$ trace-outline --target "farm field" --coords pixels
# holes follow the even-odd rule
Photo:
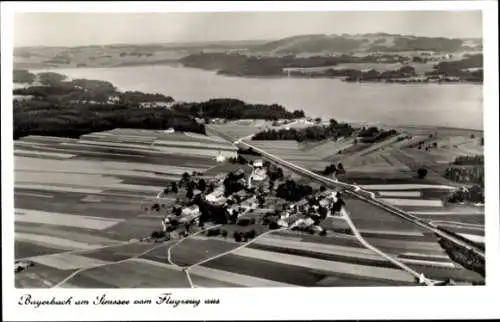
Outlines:
[[[454,188],[450,186],[426,184],[384,184],[370,185],[361,185],[359,186],[375,193],[378,199],[394,205],[401,209],[406,211],[431,223],[432,224],[441,226],[458,234],[467,239],[484,244],[484,206],[478,206],[452,205],[442,201],[447,197]]]
[[[166,265],[142,259],[131,259],[129,260],[110,265],[88,269],[70,280],[61,286],[63,288],[107,288],[111,287],[130,288],[157,288],[161,287],[182,288],[190,287],[184,272],[170,265]],[[93,280],[93,284],[88,282]]]
[[[216,131],[216,133],[220,133],[224,134],[224,138],[230,139],[232,141],[254,134],[266,128],[267,127],[271,126],[272,122],[265,121],[259,120],[241,120],[239,121],[230,121],[225,124],[209,124],[207,127],[207,132],[211,132],[209,131],[212,130]]]
[[[234,156],[237,148],[223,138],[189,133],[167,133],[156,131],[119,129],[82,136],[79,140],[32,136],[15,141],[15,259],[31,259],[36,265],[15,275],[18,287],[84,287],[88,288],[141,287],[190,287],[186,272],[180,267],[188,267],[193,287],[382,286],[415,285],[415,276],[364,245],[362,240],[430,279],[442,280],[450,277],[459,282],[483,282],[483,278],[453,262],[441,247],[435,235],[367,203],[348,196],[344,198],[349,216],[363,238],[344,233],[350,229],[348,222],[339,216],[329,217],[319,225],[329,230],[326,236],[282,230],[260,235],[269,229],[256,227],[259,223],[244,228],[234,224],[220,227],[228,232],[228,237],[192,236],[177,243],[154,244],[137,241],[160,229],[161,213],[146,208],[153,200],[165,209],[175,202],[176,195],[160,196],[160,192],[173,181],[178,181],[184,173],[200,172],[204,178],[212,178],[242,169],[247,175],[251,170],[250,166],[216,162],[215,157],[219,154]],[[397,156],[400,151],[417,151],[410,142],[387,140],[378,145],[354,145],[352,139],[302,144],[292,141],[248,141],[258,147],[305,168],[320,171],[334,160],[347,160],[345,166],[348,173],[357,173],[360,177],[385,173],[401,179],[414,173],[415,164]],[[453,188],[453,184],[403,180],[394,184],[375,180],[361,186],[384,201],[477,242],[484,241],[484,209],[480,207],[450,206],[443,202],[443,197]],[[227,135],[241,137],[267,123],[233,123],[209,127],[224,127]],[[258,237],[245,244],[233,241],[232,232],[256,229]],[[449,139],[451,145],[475,144],[469,140],[456,141]],[[76,270],[83,270],[60,286],[62,280]],[[264,209],[248,215],[258,217],[265,213]],[[266,200],[267,206],[278,207],[278,203]],[[427,162],[438,163],[429,156]],[[298,181],[306,179],[295,176]]]
[[[27,270],[15,274],[15,288],[48,288],[52,287],[60,282],[65,278],[77,270],[65,270],[51,267],[39,264],[36,265]]]
[[[461,206],[451,206],[444,201],[457,184],[443,177],[445,168],[458,156],[483,155],[483,148],[480,143],[481,133],[477,131],[441,128],[416,128],[397,128],[402,133],[399,137],[393,137],[374,144],[353,144],[352,140],[299,143],[295,141],[261,141],[247,140],[248,143],[271,153],[283,159],[308,169],[320,172],[330,163],[342,163],[347,172],[339,179],[358,184],[367,185],[366,189],[375,192],[378,198],[416,215],[424,210],[423,218],[459,234],[464,237],[480,243],[484,243],[484,214],[479,206],[468,215],[461,213]],[[416,170],[421,167],[429,169],[425,179],[416,178]],[[427,151],[423,148],[418,150],[419,144],[432,147]]]
[[[451,272],[449,277],[458,281],[467,282],[479,282],[484,279],[478,274],[464,268],[450,259],[442,247],[438,244],[438,238],[432,233],[405,221],[376,207],[358,200],[352,199],[346,199],[346,207],[353,222],[367,242],[385,253],[390,255],[405,263],[417,271],[424,271],[427,277],[435,279],[442,279],[446,272]]]
[[[115,244],[134,238],[149,236],[152,231],[160,227],[159,219],[144,211],[144,205],[152,201],[163,188],[172,181],[178,181],[183,173],[202,172],[216,165],[215,157],[219,152],[232,154],[235,147],[221,139],[196,134],[176,133],[167,134],[162,132],[130,129],[118,129],[111,131],[89,134],[77,139],[31,136],[15,141],[14,150],[15,189],[14,194],[16,242],[16,259],[66,251],[83,251]],[[162,205],[168,206],[175,198],[161,198]],[[196,153],[199,147],[204,153]]]

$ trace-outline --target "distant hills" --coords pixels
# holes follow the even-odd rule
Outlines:
[[[415,51],[428,51],[451,52],[476,50],[481,52],[482,48],[482,39],[454,39],[439,37],[427,37],[400,35],[394,35],[382,33],[373,33],[375,34],[355,35],[306,35],[289,37],[255,46],[249,49],[252,52],[259,52],[279,54],[294,54],[296,55],[308,53],[337,53],[360,52],[392,52]]]
[[[254,56],[274,56],[295,55],[299,56],[343,54],[363,54],[376,52],[391,53],[422,51],[428,51],[444,53],[467,52],[482,52],[482,39],[454,39],[438,37],[427,37],[381,33],[374,33],[361,35],[327,35],[323,34],[299,35],[276,40],[254,40],[197,42],[154,44],[120,44],[67,47],[19,47],[14,49],[14,67],[18,68],[97,67],[107,67],[177,63],[184,57],[202,52],[207,53],[237,53]]]

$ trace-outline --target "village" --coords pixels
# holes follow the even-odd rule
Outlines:
[[[161,215],[161,230],[152,232],[151,236],[146,237],[142,240],[159,242],[182,238],[196,232],[206,232],[207,236],[221,236],[226,238],[230,235],[237,241],[246,241],[255,237],[261,233],[270,230],[286,228],[290,230],[326,236],[328,231],[336,228],[333,223],[344,203],[340,192],[327,189],[322,186],[313,188],[309,185],[303,185],[291,179],[291,174],[285,174],[281,168],[261,159],[257,159],[248,161],[240,155],[227,159],[220,153],[216,159],[223,166],[227,164],[236,164],[239,168],[226,174],[221,173],[210,179],[200,173],[184,173],[178,182],[171,182],[154,200],[152,204],[144,206],[144,211]],[[217,229],[206,229],[217,224]],[[166,204],[174,198],[174,203]]]

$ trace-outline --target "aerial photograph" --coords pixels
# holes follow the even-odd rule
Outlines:
[[[314,12],[169,12],[159,13],[37,12],[14,14],[13,91],[14,187],[14,267],[16,288],[74,288],[97,289],[130,288],[344,287],[485,285],[485,210],[483,106],[483,33],[481,11],[322,11]]]

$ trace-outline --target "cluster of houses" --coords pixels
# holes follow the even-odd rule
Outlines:
[[[296,228],[303,229],[311,229],[316,232],[322,232],[325,228],[320,224],[332,217],[334,217],[336,211],[340,210],[340,206],[344,204],[338,191],[326,190],[315,196],[315,202],[310,202],[310,200],[303,199],[297,203],[289,205],[288,209],[282,212],[280,218],[277,222],[278,226],[292,229]],[[320,213],[320,208],[325,209],[326,213]]]
[[[206,204],[218,207],[224,207],[229,216],[237,215],[239,217],[256,209],[259,205],[257,196],[258,192],[251,192],[257,189],[261,192],[268,193],[269,191],[268,176],[262,160],[257,160],[252,163],[252,172],[245,178],[244,172],[240,169],[233,174],[237,177],[241,178],[237,182],[248,189],[242,189],[228,196],[226,194],[224,183],[225,175],[220,175],[216,177],[209,183],[213,185],[213,190],[208,193],[204,193],[198,189],[194,189],[192,198],[199,194]],[[188,202],[181,210],[179,214],[170,214],[164,217],[161,222],[163,231],[168,231],[171,226],[172,221],[182,224],[198,224],[201,213],[199,206]]]
[[[227,177],[221,174],[208,183],[212,187],[204,192],[197,189],[193,190],[192,197],[187,199],[193,200],[198,194],[207,205],[224,209],[225,214],[236,222],[247,220],[247,214],[252,213],[259,208],[264,208],[265,199],[271,192],[271,185],[267,167],[262,160],[256,160],[250,163],[252,171],[246,175],[241,169],[233,174],[237,184],[245,188],[228,195],[224,182]],[[323,189],[319,194],[302,199],[298,202],[285,205],[282,211],[274,211],[275,218],[272,222],[276,228],[280,227],[295,230],[310,230],[321,233],[325,230],[325,221],[334,216],[343,204],[341,197],[339,192]],[[201,213],[200,207],[189,200],[181,205],[177,204],[177,211],[164,217],[161,222],[164,232],[172,233],[172,222],[182,225],[188,225],[199,224]],[[259,210],[262,215],[262,219],[267,215]]]

